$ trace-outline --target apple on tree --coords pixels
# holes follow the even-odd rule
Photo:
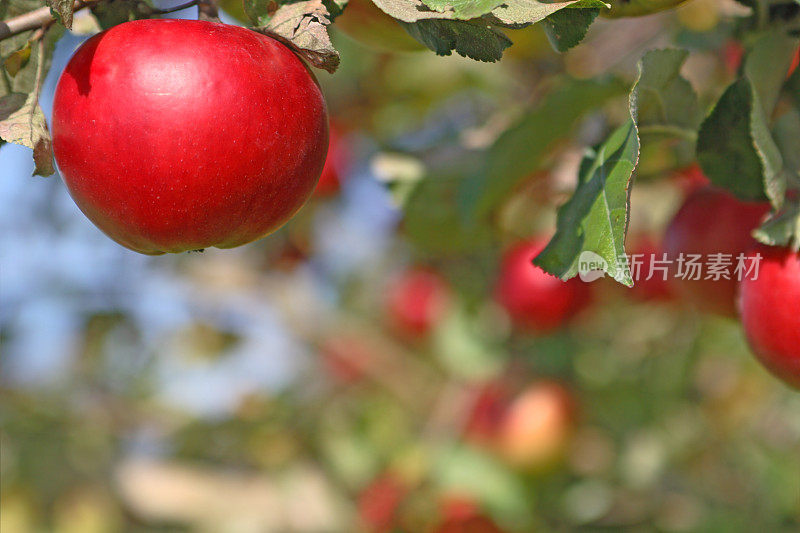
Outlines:
[[[533,264],[533,260],[545,247],[547,240],[542,238],[536,238],[529,241],[517,243],[504,254],[495,288],[495,299],[506,311],[514,324],[520,329],[540,333],[548,333],[560,328],[590,304],[591,300],[590,286],[577,278],[564,281],[546,272]]]
[[[388,289],[385,303],[386,313],[390,327],[403,337],[414,340],[425,338],[441,320],[446,313],[450,298],[449,289],[445,281],[437,274],[429,270],[416,268],[403,273],[392,281]]]
[[[211,247],[231,248],[256,240],[276,230],[292,217],[313,193],[325,161],[328,144],[327,106],[314,76],[289,48],[271,38],[237,26],[194,20],[150,19],[123,23],[92,37],[77,50],[59,79],[55,95],[52,126],[55,157],[68,190],[83,213],[106,234],[124,246],[145,254],[174,253]]]
[[[791,386],[800,389],[800,257],[798,253],[786,248],[757,245],[749,252],[749,257],[755,259],[761,256],[757,272],[743,278],[739,285],[739,307],[743,328],[751,349],[764,366],[777,377]]]
[[[767,202],[747,202],[739,200],[727,191],[709,186],[697,189],[688,196],[668,226],[662,243],[670,265],[670,281],[674,286],[678,295],[702,311],[732,317],[736,316],[736,301],[737,281],[734,272],[739,255],[744,253],[755,242],[751,234],[770,208]],[[728,254],[731,263],[728,278],[713,279],[708,277],[705,265],[713,259],[714,254]],[[689,275],[686,265],[680,273],[681,255],[685,260],[694,255],[702,268],[698,279],[694,279],[696,274]]]
[[[500,425],[497,437],[497,447],[501,456],[512,465],[525,470],[535,472],[545,470],[556,464],[563,458],[573,433],[576,420],[576,404],[570,392],[557,382],[543,381],[531,385],[520,394],[509,406]]]

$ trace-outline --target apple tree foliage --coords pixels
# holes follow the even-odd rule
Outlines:
[[[559,208],[556,235],[534,262],[566,280],[577,274],[579,256],[585,251],[597,253],[606,261],[608,274],[624,285],[633,284],[627,264],[616,261],[624,252],[632,188],[642,145],[666,141],[686,144],[712,182],[743,199],[769,199],[774,209],[770,217],[756,232],[757,239],[769,244],[800,246],[800,121],[800,70],[786,77],[800,41],[800,6],[792,0],[738,0],[749,13],[739,19],[733,33],[747,52],[735,80],[713,102],[701,102],[691,84],[680,73],[689,53],[679,48],[652,50],[640,58],[637,79],[626,80],[610,76],[581,79],[561,78],[553,81],[550,91],[517,118],[467,170],[450,172],[453,176],[436,184],[420,179],[405,196],[409,233],[434,223],[454,234],[439,240],[444,248],[479,246],[491,231],[493,215],[523,181],[542,169],[552,149],[573,135],[581,120],[613,100],[628,98],[628,111],[596,146],[587,146],[572,197]],[[646,13],[673,6],[676,2],[576,0],[545,2],[528,0],[372,0],[377,7],[396,21],[415,39],[438,55],[458,54],[484,63],[498,61],[513,43],[507,31],[540,23],[556,52],[578,46],[599,14],[612,17]],[[13,142],[33,149],[37,175],[54,174],[50,135],[37,100],[56,39],[73,24],[74,10],[88,7],[100,29],[138,18],[161,16],[162,11],[148,1],[0,0],[0,19],[10,22],[37,9],[48,7],[54,19],[39,27],[13,33],[7,23],[0,26],[0,54],[3,64],[0,86],[0,142]],[[275,36],[316,67],[334,73],[340,61],[327,30],[347,8],[347,0],[244,0],[244,10],[254,29]],[[442,196],[441,211],[434,213],[415,207],[415,198],[424,192]],[[470,236],[469,242],[460,242],[457,234]]]

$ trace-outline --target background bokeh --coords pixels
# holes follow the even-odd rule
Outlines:
[[[595,23],[586,42],[567,54],[556,54],[536,27],[511,32],[515,45],[500,64],[486,64],[424,52],[393,54],[372,51],[339,34],[334,36],[343,61],[336,75],[318,74],[348,158],[340,193],[311,200],[298,216],[276,234],[243,248],[147,258],[122,248],[101,234],[75,207],[59,178],[35,178],[29,150],[6,144],[0,151],[0,529],[4,533],[154,531],[249,532],[433,531],[440,523],[468,517],[475,531],[800,531],[800,397],[769,376],[751,357],[736,321],[704,316],[669,298],[646,300],[606,279],[594,283],[594,304],[567,327],[544,336],[516,332],[491,297],[503,248],[517,240],[553,232],[555,208],[573,186],[583,148],[599,140],[625,111],[621,100],[592,113],[553,153],[544,169],[510,198],[496,215],[492,234],[453,225],[454,185],[476,166],[488,145],[561,76],[585,78],[611,72],[632,81],[641,52],[676,42],[693,50],[685,74],[707,101],[732,77],[724,47],[737,7],[712,0],[694,0],[677,11],[636,20]],[[684,194],[673,174],[690,161],[678,148],[645,146],[634,194],[631,232],[657,241]],[[386,301],[398,276],[415,267],[437,272],[446,287],[448,301],[425,336],[408,335],[393,325]],[[532,425],[531,449],[546,449],[537,464],[517,465],[492,439],[513,397],[554,386],[570,407]],[[84,37],[67,33],[58,44],[41,102],[49,117],[56,76]],[[534,418],[552,407],[532,400]]]

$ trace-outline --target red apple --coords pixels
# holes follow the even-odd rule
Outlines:
[[[434,529],[434,533],[504,533],[492,520],[483,515],[477,514],[462,518],[450,518],[445,520]]]
[[[481,444],[493,444],[498,432],[504,415],[508,407],[510,395],[506,385],[499,381],[483,384],[476,392],[475,397],[472,403],[464,430],[464,435],[469,440]]]
[[[727,71],[731,76],[735,76],[738,72],[742,62],[745,53],[745,49],[739,41],[731,39],[725,43],[722,49],[722,59]]]
[[[340,135],[336,128],[330,127],[329,144],[326,161],[318,183],[314,192],[314,196],[320,198],[330,197],[337,194],[341,187],[341,181],[347,171],[349,155]]]
[[[751,233],[757,226],[769,209],[769,204],[765,202],[747,202],[739,200],[726,191],[712,187],[703,187],[690,194],[667,228],[663,242],[663,246],[670,262],[670,281],[680,296],[703,311],[732,317],[736,316],[736,300],[737,282],[734,273],[738,257],[754,243]],[[707,266],[713,259],[713,254],[728,254],[730,258],[729,279],[705,279],[710,273]],[[687,260],[691,256],[699,256],[698,262],[702,267],[699,279],[684,279],[685,268],[679,273],[679,260],[682,253]]]
[[[449,290],[445,281],[437,274],[428,270],[417,268],[405,272],[393,281],[388,288],[386,303],[386,313],[391,327],[401,335],[411,339],[420,339],[428,335],[436,324],[440,322],[446,312],[449,301]]]
[[[798,48],[798,49],[793,57],[792,62],[789,69],[787,74],[787,78],[791,76],[795,71],[800,64],[800,48]]]
[[[539,471],[551,467],[563,458],[574,430],[576,406],[571,393],[558,383],[543,381],[530,386],[512,402],[503,418],[498,434],[497,444],[499,453],[511,464],[528,471]]]
[[[155,19],[123,23],[91,38],[78,49],[61,76],[56,89],[53,113],[54,151],[59,168],[72,197],[86,216],[110,237],[125,246],[145,254],[175,253],[209,247],[232,248],[265,236],[284,224],[311,195],[323,167],[328,143],[326,103],[313,75],[287,47],[268,37],[240,27],[203,21]]]
[[[785,248],[757,245],[748,256],[762,255],[757,274],[743,277],[740,283],[740,295],[739,304],[742,324],[751,349],[758,358],[775,376],[794,387],[800,389],[800,257],[797,253]]]
[[[675,181],[685,196],[688,195],[700,188],[710,185],[710,181],[704,173],[698,164],[695,163],[678,171],[675,176]]]
[[[499,275],[495,289],[495,297],[499,304],[505,309],[516,326],[522,329],[542,333],[550,332],[563,326],[573,317],[589,305],[591,301],[591,293],[589,285],[576,277],[566,282],[544,271],[532,263],[534,258],[546,245],[547,239],[536,238],[530,241],[518,243],[504,254]]]
[[[663,248],[648,236],[640,236],[634,242],[630,256],[630,265],[634,279],[634,285],[628,293],[640,301],[669,301],[674,296],[669,279],[669,272],[665,273],[659,269],[667,263],[662,263],[664,255]]]
[[[372,481],[360,494],[358,500],[358,515],[365,530],[374,533],[389,533],[396,524],[397,511],[407,493],[407,487],[398,480],[396,476],[390,473],[386,473]]]

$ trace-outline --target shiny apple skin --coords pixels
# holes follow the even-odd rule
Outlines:
[[[765,202],[747,202],[739,200],[726,191],[712,187],[702,187],[691,193],[671,221],[665,233],[663,247],[670,262],[670,280],[681,299],[692,304],[701,311],[728,317],[736,317],[736,303],[737,281],[733,273],[739,254],[745,253],[755,242],[751,235],[769,209],[769,204]],[[711,254],[731,254],[733,264],[730,269],[731,279],[707,280],[690,280],[677,277],[677,261],[681,254],[700,254],[704,268]]]
[[[313,75],[287,47],[268,37],[240,27],[203,21],[156,19],[123,23],[91,38],[78,49],[59,79],[55,96],[52,125],[56,160],[69,192],[83,213],[114,241],[143,254],[175,253],[212,247],[231,248],[256,240],[278,229],[304,204],[314,189],[324,164],[329,140],[325,100]]]
[[[542,251],[547,243],[546,239],[537,238],[530,241],[518,243],[504,254],[498,279],[495,288],[495,299],[505,309],[515,326],[520,329],[536,333],[547,333],[557,330],[590,304],[592,300],[590,286],[577,278],[564,281],[546,272],[531,262]]]
[[[739,305],[742,325],[752,351],[767,369],[777,377],[793,387],[800,390],[800,256],[788,249],[758,245],[750,252],[749,257],[759,253],[762,258],[759,265],[758,275],[745,277],[740,283]]]

